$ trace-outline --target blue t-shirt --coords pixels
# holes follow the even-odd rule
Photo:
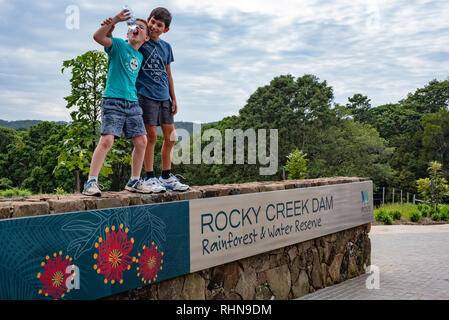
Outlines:
[[[118,38],[111,38],[112,42],[111,48],[105,48],[105,50],[108,54],[108,72],[106,88],[103,94],[103,97],[108,98],[119,98],[131,101],[137,101],[136,80],[143,61],[143,57],[141,53],[137,51],[122,39]]]
[[[154,100],[163,101],[170,99],[168,77],[165,67],[174,61],[173,54],[170,44],[162,40],[155,41],[150,39],[150,40],[144,43],[139,50],[143,55],[143,64],[137,79],[136,86],[138,94]]]

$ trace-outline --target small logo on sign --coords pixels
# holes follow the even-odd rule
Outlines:
[[[368,213],[371,211],[371,207],[369,199],[369,195],[368,190],[363,190],[365,191],[361,191],[362,203],[361,212],[364,213]]]
[[[362,199],[362,205],[369,205],[369,199],[368,192],[366,189],[365,191],[361,191]]]

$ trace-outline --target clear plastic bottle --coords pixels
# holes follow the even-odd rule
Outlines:
[[[130,19],[126,21],[127,24],[130,29],[135,30],[137,26],[137,24],[136,19],[132,10],[128,5],[124,5],[123,8],[123,10],[129,10]]]

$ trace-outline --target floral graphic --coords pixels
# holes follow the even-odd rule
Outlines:
[[[162,257],[164,253],[158,251],[158,247],[152,241],[152,246],[150,247],[143,246],[143,250],[144,250],[142,254],[138,253],[139,259],[136,260],[137,263],[141,266],[136,268],[139,272],[137,274],[138,277],[142,276],[142,280],[145,284],[156,280],[159,270],[162,270],[162,266],[161,266],[163,262]]]
[[[129,270],[134,259],[129,254],[133,248],[134,240],[132,237],[129,241],[127,238],[128,228],[123,229],[123,224],[121,224],[117,232],[115,226],[105,228],[106,235],[106,239],[99,238],[95,246],[98,250],[98,254],[94,253],[94,259],[98,260],[98,264],[94,264],[94,268],[98,274],[104,274],[105,278],[104,283],[107,284],[109,280],[112,285],[117,281],[121,284],[123,283],[123,273],[125,270]]]
[[[44,267],[44,271],[38,274],[37,276],[44,285],[40,291],[39,289],[39,294],[43,294],[46,296],[51,295],[56,300],[60,298],[64,298],[65,294],[71,291],[66,287],[66,282],[69,277],[73,278],[73,274],[69,272],[67,274],[66,272],[71,263],[72,259],[67,255],[64,259],[62,256],[62,251],[60,251],[58,256],[55,252],[53,255],[54,259],[50,259],[50,255],[46,257],[46,261],[42,262],[42,267]]]

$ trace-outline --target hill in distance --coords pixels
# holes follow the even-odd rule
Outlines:
[[[22,129],[27,130],[31,127],[39,124],[45,121],[40,120],[26,120],[8,121],[0,119],[0,127],[4,127],[17,130]],[[188,131],[191,136],[193,133],[193,122],[175,121],[175,129],[184,129]],[[62,121],[50,121],[58,125],[64,125],[69,123]],[[157,127],[157,131],[159,135],[163,135],[160,127]],[[218,122],[213,122],[209,123],[201,123],[202,126]]]

